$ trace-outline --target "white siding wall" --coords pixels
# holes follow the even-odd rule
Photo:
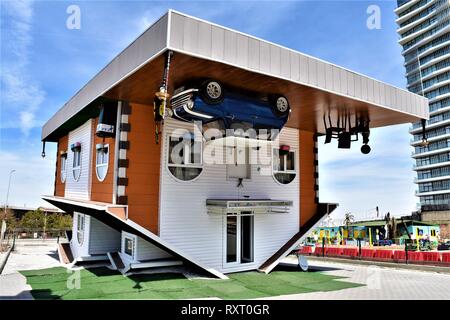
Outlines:
[[[95,218],[91,217],[90,220],[90,229],[89,234],[90,238],[89,243],[89,254],[104,254],[108,252],[118,252],[121,247],[121,233],[103,223]]]
[[[93,138],[92,135],[92,121],[90,118],[86,123],[69,133],[68,145],[67,172],[65,187],[65,197],[78,199],[89,200],[90,196],[91,186],[90,182],[92,177],[91,173],[92,143]],[[70,149],[70,145],[77,142],[81,142],[81,174],[77,182],[75,179],[72,172],[73,164],[73,153]]]
[[[75,212],[73,218],[72,235],[72,239],[70,243],[71,248],[74,258],[85,257],[96,254],[105,254],[108,252],[118,252],[121,247],[121,233],[104,224],[98,220],[88,215],[85,215],[84,238],[81,244],[78,242],[77,233],[78,214],[82,214]]]
[[[127,262],[133,262],[149,260],[166,258],[171,257],[171,255],[152,244],[138,236],[133,234],[122,231],[121,238],[121,257]],[[135,250],[133,259],[130,259],[130,257],[124,253],[125,249],[125,236],[130,237],[134,239],[134,250]]]
[[[90,216],[85,215],[84,226],[84,237],[81,245],[78,241],[77,232],[78,215],[81,213],[74,212],[73,218],[72,233],[72,238],[70,244],[71,249],[74,259],[81,257],[85,257],[89,255],[89,244],[90,236],[89,238],[90,222]]]
[[[261,175],[257,165],[252,165],[251,174],[251,180],[244,180],[243,188],[237,189],[237,179],[227,180],[226,175],[226,165],[204,165],[202,174],[192,182],[181,182],[174,179],[167,170],[167,142],[166,135],[170,130],[181,126],[192,129],[192,125],[173,120],[166,120],[164,127],[164,150],[162,154],[160,204],[160,234],[161,238],[171,243],[201,262],[220,271],[227,272],[256,268],[274,253],[299,230],[299,174],[289,185],[282,185],[275,181],[272,175]],[[211,198],[235,198],[246,194],[252,198],[267,198],[293,201],[293,206],[289,214],[255,214],[254,236],[255,242],[254,251],[255,263],[235,268],[228,268],[223,266],[223,234],[224,216],[207,214],[206,199]],[[280,144],[289,144],[293,150],[298,150],[298,129],[284,128],[280,135]],[[297,153],[297,169],[298,167],[298,151]]]
[[[135,257],[137,261],[141,261],[154,259],[158,259],[170,257],[170,255],[169,254],[150,243],[146,241],[139,237],[137,237],[137,248],[136,255]]]

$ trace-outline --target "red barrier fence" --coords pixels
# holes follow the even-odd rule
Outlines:
[[[439,262],[441,261],[440,254],[439,252],[422,252],[422,256],[424,261],[431,262]]]
[[[393,257],[394,260],[401,261],[405,261],[406,259],[406,252],[402,250],[394,250]]]
[[[393,250],[389,250],[377,249],[379,250],[375,250],[375,252],[374,256],[376,259],[385,260],[392,260],[393,256]]]
[[[384,249],[363,248],[359,249],[354,247],[328,247],[316,246],[314,252],[315,256],[344,257],[343,258],[359,258],[363,260],[370,260],[403,263],[408,262],[420,264],[429,264],[449,266],[450,268],[450,251],[446,252],[432,251],[426,251],[422,252],[418,251],[411,251]],[[313,255],[312,247],[304,246],[299,249],[298,253],[305,255]]]
[[[323,248],[319,246],[320,247],[315,247],[314,255],[315,254],[317,256],[322,256],[324,253],[326,256],[327,252],[327,248],[325,248],[327,247]]]
[[[443,252],[442,255],[442,262],[449,263],[450,263],[450,252]]]
[[[337,247],[329,247],[326,254],[329,256],[341,256],[343,252],[343,248]]]
[[[373,259],[375,251],[376,250],[370,249],[363,248],[365,249],[361,249],[361,258],[369,259]]]
[[[350,257],[358,257],[359,255],[358,248],[344,248],[342,254],[343,256]]]
[[[408,260],[411,261],[415,261],[420,262],[418,261],[423,261],[423,254],[422,252],[412,251],[408,251]]]
[[[311,255],[313,253],[312,248],[311,246],[303,246],[303,248],[302,246],[298,252],[298,254],[303,255]]]

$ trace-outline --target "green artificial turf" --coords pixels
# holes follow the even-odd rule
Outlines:
[[[229,280],[205,279],[187,279],[183,275],[174,273],[154,274],[140,274],[126,277],[115,271],[104,268],[81,269],[78,274],[73,273],[62,267],[48,269],[27,271],[20,272],[27,278],[27,282],[32,288],[31,293],[35,299],[183,299],[217,297],[223,299],[247,299],[319,291],[329,291],[361,286],[362,285],[343,281],[335,281],[341,277],[328,275],[318,272],[284,271],[275,271],[269,274],[254,272],[248,272],[229,274]],[[79,276],[79,288],[74,287],[77,283],[77,276]]]

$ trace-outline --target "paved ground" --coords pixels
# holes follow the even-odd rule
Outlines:
[[[297,300],[322,299],[369,300],[383,299],[420,300],[432,299],[441,300],[450,300],[450,274],[388,268],[372,266],[355,265],[331,262],[314,261],[310,263],[315,267],[323,268],[325,274],[348,277],[345,281],[363,283],[367,286],[345,289],[337,291],[308,293],[274,297],[269,299],[293,299]],[[291,262],[297,261],[292,258]]]
[[[24,241],[17,241],[15,251],[11,252],[2,274],[0,276],[0,299],[33,299],[28,291],[32,288],[26,284],[26,278],[16,271],[19,270],[28,270],[50,268],[56,266],[60,266],[56,246],[56,241],[28,240]]]
[[[321,269],[326,274],[348,277],[345,281],[367,284],[363,287],[345,289],[337,291],[308,293],[283,296],[272,297],[269,299],[356,299],[405,299],[450,299],[450,274],[445,274],[421,271],[396,269],[373,266],[357,265],[333,262],[315,261],[310,261],[310,265]],[[60,265],[58,259],[56,249],[56,243],[40,243],[36,241],[19,244],[9,258],[3,273],[0,277],[0,299],[31,299],[31,295],[27,291],[31,289],[26,283],[25,277],[18,273],[17,270],[43,269]],[[296,258],[287,261],[295,263]]]

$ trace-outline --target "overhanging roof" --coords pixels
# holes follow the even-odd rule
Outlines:
[[[373,220],[371,221],[365,221],[357,222],[349,224],[350,228],[351,227],[363,226],[368,227],[385,226],[387,221],[383,220]],[[421,226],[419,225],[428,226],[435,226],[435,224],[414,220],[404,220],[402,221],[406,224],[413,225]],[[396,219],[396,223],[398,224],[402,224],[402,222],[400,219]]]
[[[225,84],[262,92],[283,94],[288,97],[292,110],[287,126],[324,133],[323,116],[330,113],[335,120],[338,114],[349,113],[367,114],[370,119],[371,128],[417,121],[423,118],[428,118],[428,99],[321,60],[269,42],[196,18],[171,10],[151,26],[106,66],[64,105],[44,126],[42,132],[42,140],[56,141],[58,131],[78,114],[90,115],[84,111],[88,105],[100,97],[105,97],[149,104],[153,102],[153,96],[161,81],[163,69],[163,53],[167,50],[175,51],[169,77],[169,93],[178,85],[191,78],[198,77],[214,77]]]
[[[63,197],[53,196],[43,196],[42,198],[53,205],[69,213],[77,212],[81,212],[95,218],[105,224],[119,231],[125,231],[137,235],[146,241],[196,267],[215,277],[223,279],[228,279],[225,275],[212,268],[206,266],[171,244],[133,221],[117,213],[122,209],[126,212],[127,206],[116,205],[108,203],[93,201],[69,199]],[[114,208],[119,210],[115,210],[116,214],[113,213]]]
[[[386,221],[384,220],[376,220],[374,221],[366,221],[351,223],[347,226],[353,227],[362,226],[369,227],[384,226],[386,225]]]

